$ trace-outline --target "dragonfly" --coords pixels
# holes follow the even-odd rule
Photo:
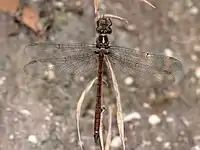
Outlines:
[[[144,52],[130,48],[115,46],[110,45],[108,36],[112,33],[112,23],[111,18],[103,16],[96,21],[96,29],[97,35],[95,44],[84,43],[66,44],[44,43],[34,43],[30,44],[25,47],[25,51],[28,53],[34,53],[36,58],[27,63],[24,67],[24,71],[28,74],[35,77],[44,77],[45,73],[53,72],[57,78],[62,78],[69,79],[71,74],[84,77],[92,73],[92,72],[96,72],[97,77],[97,91],[95,111],[94,124],[94,139],[96,143],[99,138],[100,123],[100,119],[102,111],[101,103],[102,95],[102,80],[103,64],[106,56],[111,65],[115,74],[124,74],[128,76],[132,76],[139,80],[144,79],[143,77],[148,80],[155,79],[162,80],[158,77],[163,76],[171,77],[175,81],[177,73],[182,73],[183,68],[181,63],[178,59],[171,57],[158,54],[148,53],[150,52]]]

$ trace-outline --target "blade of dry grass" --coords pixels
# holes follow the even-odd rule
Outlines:
[[[105,108],[102,108],[101,116],[100,121],[100,130],[99,128],[100,136],[100,142],[101,150],[104,150],[104,146],[103,133],[103,114],[105,110]],[[108,85],[108,84],[105,80],[101,80],[103,81],[103,84],[104,82],[107,87]]]
[[[112,106],[109,106],[109,119],[108,124],[109,122],[108,131],[108,132],[106,140],[105,150],[110,150],[111,138],[112,123],[112,118],[113,110],[114,106],[110,105]]]
[[[146,0],[140,0],[147,4],[153,8],[157,8],[155,6],[148,1]]]
[[[99,0],[93,0],[94,4],[95,15],[95,19],[96,21],[100,18],[104,16],[105,17],[107,17],[120,20],[126,22],[127,25],[128,23],[128,21],[124,18],[111,14],[105,14],[101,15],[99,9],[99,4],[100,6]]]
[[[99,14],[99,0],[95,0],[93,1],[94,3],[93,2],[94,6],[95,16],[98,16]]]
[[[127,24],[129,24],[128,20],[125,19],[125,18],[111,14],[105,14],[102,16],[106,17],[120,20],[121,21],[123,21]]]
[[[104,144],[103,140],[104,142],[103,137],[103,117],[104,109],[102,109],[100,121],[100,129],[99,130],[100,134],[100,138],[101,150],[104,150]]]
[[[106,64],[111,74],[113,85],[113,86],[115,93],[116,98],[117,112],[117,123],[120,136],[121,140],[122,140],[123,150],[125,150],[125,144],[124,133],[124,129],[123,114],[121,105],[120,94],[119,89],[115,75],[109,60],[107,57],[108,56],[105,56]]]
[[[96,76],[94,79],[89,82],[84,90],[81,95],[79,99],[77,104],[76,115],[76,124],[77,122],[76,126],[77,126],[78,139],[81,150],[83,150],[82,144],[83,145],[81,140],[80,129],[79,123],[81,108],[83,101],[85,97],[90,90],[97,78]]]

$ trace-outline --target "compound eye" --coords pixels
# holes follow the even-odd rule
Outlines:
[[[102,19],[98,22],[99,26],[101,26],[105,25],[105,21],[106,20]]]
[[[103,30],[104,29],[100,26],[96,28],[96,31],[99,33],[101,33]]]
[[[110,30],[109,28],[107,31],[108,34],[111,34],[112,32],[111,28]]]

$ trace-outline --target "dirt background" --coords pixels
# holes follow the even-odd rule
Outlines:
[[[172,55],[180,60],[184,67],[184,78],[179,83],[168,86],[164,93],[159,90],[164,85],[147,87],[138,86],[133,83],[130,85],[125,85],[121,91],[122,103],[125,120],[125,130],[126,146],[127,150],[200,150],[200,101],[200,27],[199,13],[200,3],[198,0],[175,0],[162,1],[150,0],[156,7],[155,9],[144,3],[138,0],[112,0],[106,1],[102,0],[101,12],[117,15],[126,18],[129,22],[129,26],[118,20],[113,20],[113,33],[111,37],[111,43],[122,46],[133,48],[139,48],[143,51]],[[79,97],[87,82],[75,80],[68,83],[63,82],[59,83],[50,83],[41,79],[35,80],[27,77],[23,70],[23,66],[27,63],[28,59],[23,52],[24,46],[33,41],[45,41],[35,37],[27,28],[22,25],[16,24],[11,17],[2,13],[0,16],[0,123],[0,150],[71,150],[78,149],[75,115],[77,102]],[[45,5],[41,5],[42,0],[31,3],[38,11],[51,12],[54,10],[55,14],[52,29],[47,31],[48,38],[57,43],[88,42],[95,43],[94,17],[93,12],[92,0],[76,1],[72,0],[60,1],[50,1]],[[93,142],[93,125],[95,98],[95,86],[88,95],[83,105],[81,121],[81,133],[84,144],[84,150],[95,149]],[[121,146],[116,126],[116,121],[114,118],[113,123],[111,149],[122,149]],[[112,103],[113,97],[108,88],[104,88],[103,98],[106,109],[109,108],[107,104]],[[157,115],[160,119],[160,123],[155,126],[149,123],[149,117],[153,114]],[[14,36],[7,35],[20,27],[19,33]],[[44,13],[43,19],[49,15]],[[105,134],[107,127],[105,119]],[[107,111],[104,116],[107,117]]]

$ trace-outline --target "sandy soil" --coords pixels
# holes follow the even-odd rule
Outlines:
[[[171,84],[166,87],[164,84],[156,85],[152,84],[150,87],[140,86],[134,83],[130,85],[122,85],[121,95],[125,121],[126,150],[200,150],[200,122],[199,118],[200,96],[200,49],[199,38],[200,34],[199,29],[200,23],[199,14],[200,2],[193,0],[189,1],[175,0],[164,1],[150,0],[156,7],[155,9],[138,0],[114,0],[102,1],[102,12],[117,15],[126,18],[129,22],[129,26],[118,20],[113,20],[113,33],[110,39],[112,44],[133,48],[139,48],[143,51],[172,55],[180,60],[184,67],[184,77],[176,84]],[[23,66],[27,63],[29,58],[23,51],[24,46],[30,43],[31,39],[35,41],[41,41],[41,39],[31,38],[23,27],[16,36],[8,37],[11,29],[15,29],[16,25],[12,18],[0,13],[0,108],[0,150],[71,150],[78,149],[75,115],[78,98],[88,81],[73,80],[69,82],[47,82],[41,79],[33,79],[28,77],[23,71]],[[53,30],[49,31],[50,39],[57,43],[88,42],[95,43],[94,18],[92,14],[93,10],[92,5],[92,0],[87,0],[76,2],[72,0],[64,1],[60,2],[67,5],[60,7],[64,9],[55,10],[55,20]],[[81,125],[81,133],[84,144],[84,150],[94,149],[93,138],[93,122],[96,91],[95,86],[87,96],[82,108]],[[122,149],[117,130],[116,119],[113,122],[111,149]],[[106,110],[110,104],[114,103],[114,96],[110,92],[111,90],[105,86],[103,93],[103,98]],[[148,122],[152,116],[156,116],[159,123],[155,126]],[[40,8],[39,3],[34,4],[39,10],[47,8]],[[107,130],[106,118],[105,120],[105,134]],[[56,2],[52,4],[53,8],[57,3]],[[165,89],[163,94],[160,89]]]

